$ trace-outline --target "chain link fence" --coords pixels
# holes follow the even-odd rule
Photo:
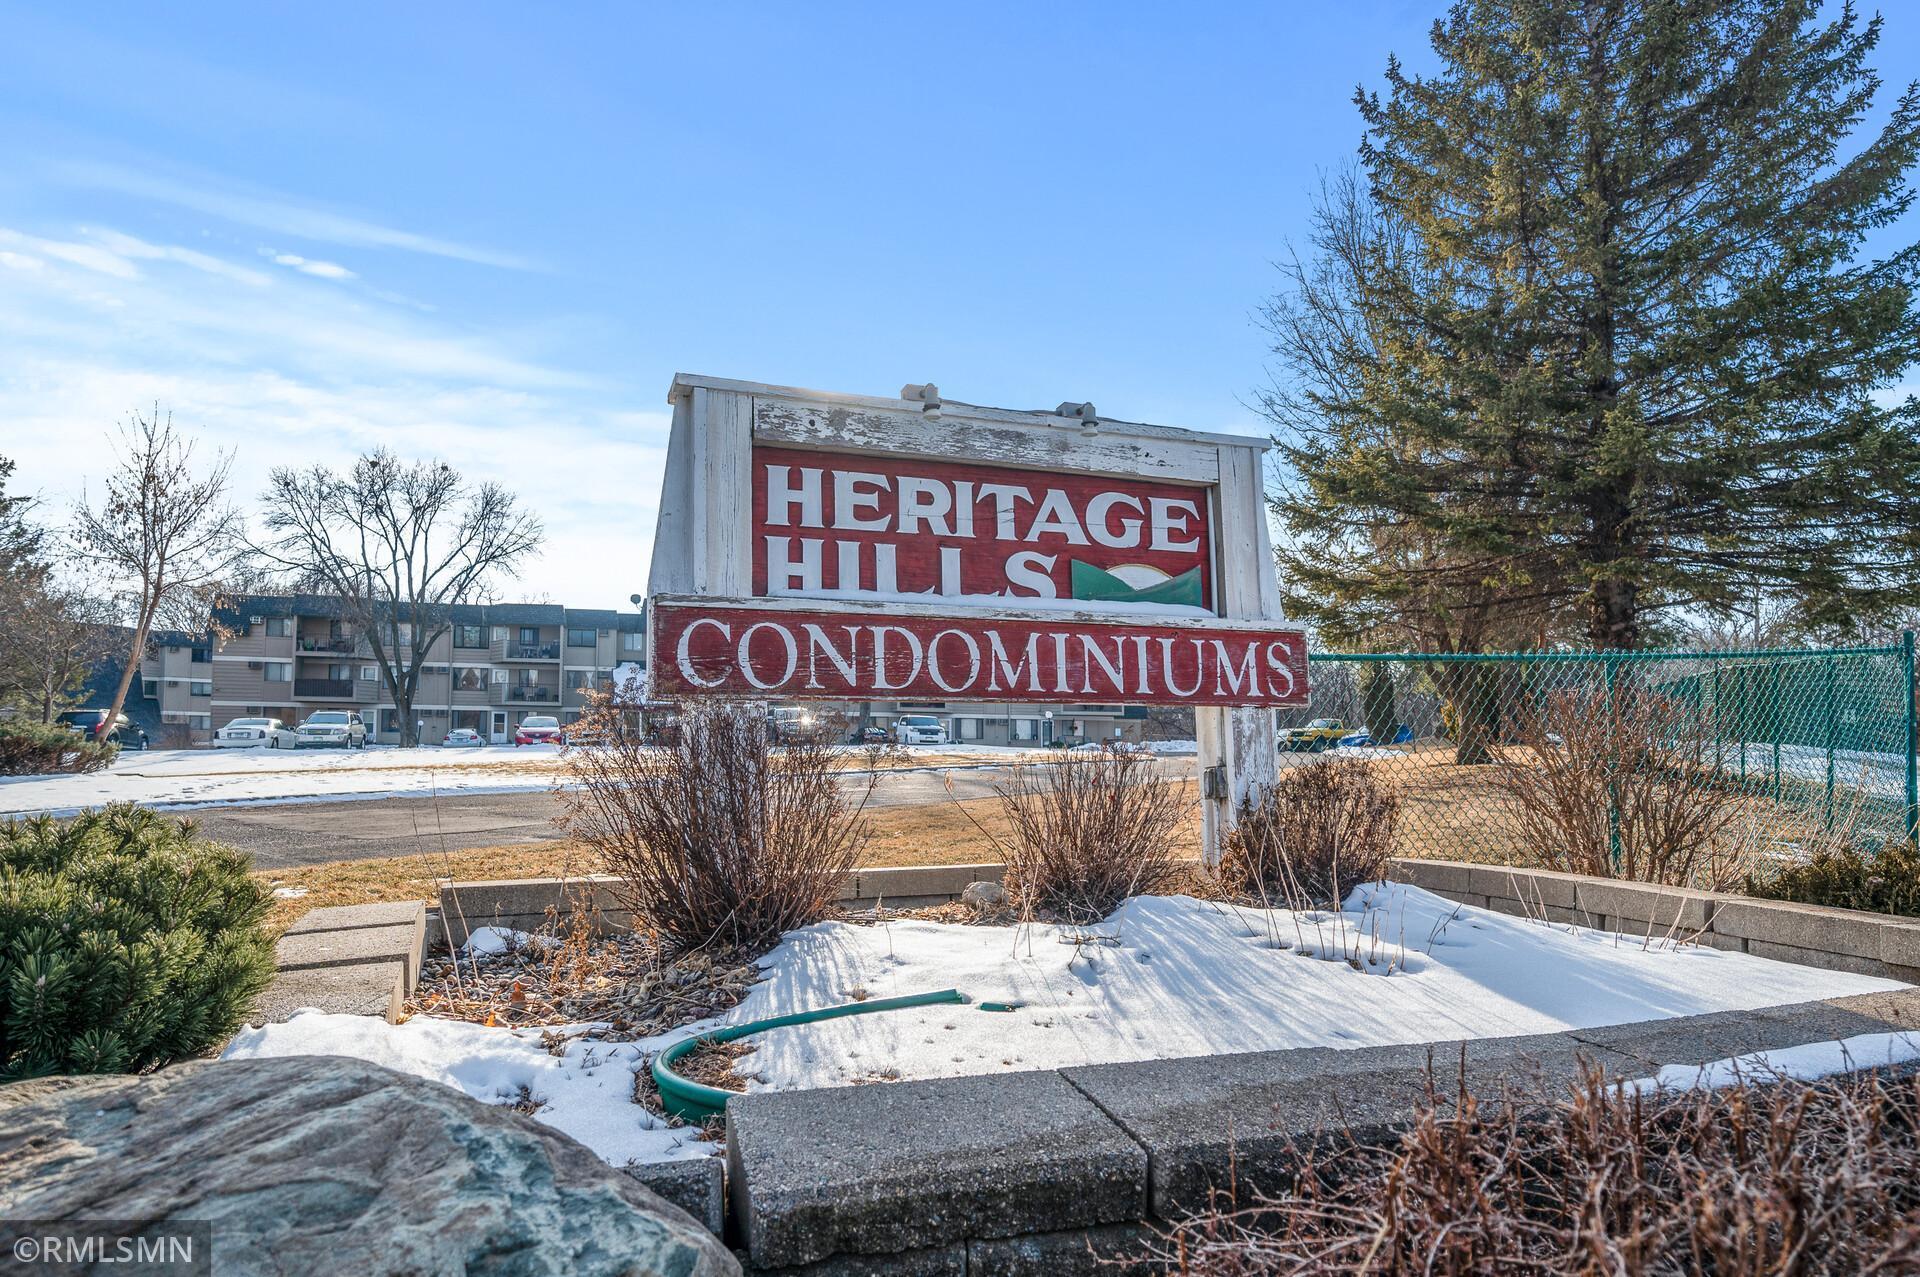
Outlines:
[[[1327,756],[1361,761],[1401,798],[1396,841],[1399,855],[1593,870],[1597,856],[1629,876],[1663,876],[1649,861],[1684,844],[1703,866],[1666,870],[1668,880],[1723,881],[1764,861],[1795,861],[1823,847],[1868,850],[1915,837],[1920,818],[1913,635],[1896,646],[1840,649],[1579,653],[1314,655],[1311,708],[1282,717],[1282,766]]]

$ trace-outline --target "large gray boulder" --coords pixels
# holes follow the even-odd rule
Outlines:
[[[701,1225],[573,1140],[509,1109],[483,1104],[453,1089],[362,1061],[331,1056],[186,1063],[146,1077],[51,1078],[0,1086],[0,1219],[212,1221],[216,1273],[254,1274],[599,1274],[713,1277],[740,1272],[736,1261]]]

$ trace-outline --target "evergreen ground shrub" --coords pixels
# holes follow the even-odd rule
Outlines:
[[[46,817],[0,824],[0,1080],[64,1073],[142,1072],[216,1047],[238,1027],[273,974],[272,939],[263,923],[272,901],[242,852],[204,840],[191,821],[171,820],[133,805],[120,805],[60,822]]]
[[[1810,858],[1768,876],[1750,875],[1745,883],[1747,894],[1762,898],[1910,916],[1920,916],[1920,850],[1912,843],[1889,845],[1875,853],[1851,846],[1818,849]]]
[[[97,742],[83,738],[62,725],[41,723],[19,718],[0,720],[0,775],[28,775],[62,773],[83,774],[106,768],[116,755],[118,747],[110,742]]]

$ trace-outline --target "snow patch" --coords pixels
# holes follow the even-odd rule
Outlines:
[[[1812,1081],[1862,1069],[1897,1066],[1920,1060],[1920,1033],[1897,1032],[1859,1035],[1845,1039],[1750,1053],[1697,1065],[1666,1065],[1652,1077],[1638,1080],[1631,1086],[1638,1091],[1716,1089],[1742,1084],[1790,1080]]]
[[[494,956],[512,951],[545,948],[548,943],[547,939],[534,934],[512,929],[493,926],[483,926],[472,930],[462,950],[470,955],[483,956]]]
[[[698,1141],[689,1128],[672,1126],[632,1102],[633,1077],[654,1054],[695,1029],[622,1044],[575,1040],[557,1057],[543,1046],[540,1030],[512,1030],[417,1016],[396,1026],[380,1018],[304,1010],[286,1022],[241,1030],[224,1052],[223,1059],[244,1059],[302,1055],[344,1056],[361,1059],[446,1085],[486,1103],[516,1103],[529,1096],[540,1105],[533,1117],[584,1144],[612,1165],[710,1156],[718,1146]]]

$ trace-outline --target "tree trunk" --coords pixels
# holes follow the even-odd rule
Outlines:
[[[151,609],[143,609],[135,631],[130,653],[117,686],[116,692],[107,710],[103,735],[111,731],[123,706],[133,678],[137,676],[151,626],[153,613]]]
[[[1491,747],[1496,738],[1498,728],[1497,679],[1492,676],[1493,666],[1481,662],[1445,662],[1435,682],[1444,702],[1443,714],[1455,748],[1455,765],[1480,765],[1492,762]]]
[[[1628,651],[1638,649],[1640,642],[1640,631],[1637,603],[1637,583],[1620,577],[1608,576],[1595,581],[1588,593],[1588,619],[1590,640],[1596,649],[1604,651]]]

